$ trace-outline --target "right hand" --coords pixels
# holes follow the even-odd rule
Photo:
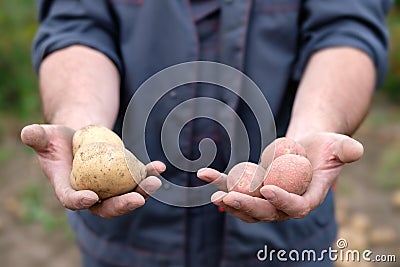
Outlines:
[[[162,162],[156,161],[150,163],[146,165],[146,169],[149,176],[141,182],[134,192],[131,192],[104,200],[99,203],[99,198],[95,192],[88,190],[81,190],[77,191],[72,188],[69,180],[72,167],[72,162],[73,158],[72,151],[72,138],[75,131],[73,129],[60,125],[39,125],[35,124],[24,127],[21,132],[21,139],[23,143],[33,148],[37,155],[42,169],[50,181],[54,188],[56,195],[64,207],[73,210],[89,209],[92,213],[104,218],[113,218],[128,213],[145,204],[145,199],[149,197],[148,193],[153,194],[161,185],[161,181],[155,176],[165,171],[166,166]]]

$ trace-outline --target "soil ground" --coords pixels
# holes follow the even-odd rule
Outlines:
[[[384,266],[389,267],[400,266],[400,208],[393,204],[393,195],[400,190],[400,105],[390,104],[378,96],[374,101],[370,114],[355,136],[365,146],[365,155],[359,162],[346,166],[337,186],[337,214],[341,229],[338,238],[345,238],[349,249],[370,249],[374,254],[395,255],[398,263],[337,263],[337,266]],[[24,124],[13,118],[0,118],[0,267],[56,267],[79,266],[80,258],[73,236],[64,217],[64,213],[39,167],[35,155],[19,142],[19,132]]]

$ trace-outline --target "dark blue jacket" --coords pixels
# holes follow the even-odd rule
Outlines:
[[[191,11],[190,0],[38,0],[40,27],[34,43],[33,56],[34,66],[38,69],[43,58],[53,51],[74,44],[83,44],[101,51],[115,63],[122,77],[120,114],[115,131],[120,132],[123,115],[131,97],[143,82],[157,72],[174,64],[197,60],[212,60],[226,64],[244,72],[260,87],[269,103],[276,122],[278,136],[285,135],[296,90],[307,61],[314,52],[328,47],[347,46],[358,48],[368,54],[375,64],[379,83],[382,79],[386,70],[388,35],[385,25],[385,16],[391,1],[378,0],[226,0],[221,2],[217,26],[217,35],[207,32],[205,25],[201,27]],[[165,266],[219,266],[228,267],[251,266],[316,266],[330,266],[329,262],[273,262],[257,260],[256,253],[266,245],[271,249],[311,249],[320,250],[328,247],[335,238],[337,227],[335,223],[333,193],[329,192],[323,204],[303,219],[274,223],[247,224],[230,215],[221,212],[212,204],[194,208],[180,208],[167,205],[153,199],[148,200],[145,206],[131,213],[112,220],[101,219],[85,211],[69,212],[70,219],[89,266],[140,266],[144,267]],[[216,130],[217,126],[205,127],[206,122],[201,122],[181,130],[180,147],[186,156],[196,158],[198,141],[205,137],[213,137],[219,149],[226,150],[225,132]],[[181,102],[204,93],[225,100],[226,94],[219,95],[197,87],[187,86],[173,94],[167,94],[158,107],[158,111],[151,124],[155,133],[162,124],[168,111]],[[183,172],[167,163],[168,172],[163,176],[180,185],[200,185],[193,173]],[[158,159],[168,163],[158,141],[160,135],[149,136],[148,149],[153,160]],[[241,105],[234,106],[249,128],[253,127],[250,111]],[[226,155],[219,152],[212,166],[222,171],[226,165]],[[257,163],[260,151],[253,149],[249,158]],[[213,53],[208,53],[206,42],[213,44]],[[255,132],[252,141],[258,143]],[[99,262],[105,265],[94,265]]]

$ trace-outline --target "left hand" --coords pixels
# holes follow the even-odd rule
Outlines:
[[[212,202],[240,219],[248,223],[281,221],[291,218],[303,218],[323,202],[329,190],[335,183],[344,164],[354,162],[361,158],[363,151],[363,146],[357,141],[347,136],[334,133],[321,132],[310,134],[297,141],[306,148],[307,156],[313,167],[313,178],[306,192],[301,196],[290,193],[276,186],[270,185],[263,186],[260,191],[265,199],[251,196],[233,191],[229,192],[219,191],[213,194],[211,198]],[[203,180],[208,182],[212,182],[218,179],[218,184],[225,180],[227,175],[210,168],[206,168],[198,171],[198,177]],[[221,191],[227,188],[220,187]]]

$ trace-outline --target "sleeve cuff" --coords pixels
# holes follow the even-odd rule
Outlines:
[[[310,45],[304,49],[303,53],[299,59],[296,67],[294,73],[293,78],[299,81],[301,78],[307,63],[311,56],[316,52],[323,49],[333,47],[352,47],[360,50],[366,53],[372,60],[375,65],[376,69],[377,78],[376,83],[376,89],[383,83],[386,73],[388,69],[387,56],[387,49],[383,48],[382,43],[374,38],[369,38],[367,42],[362,36],[358,36],[353,33],[342,32],[323,37],[314,44],[316,45]],[[382,47],[381,49],[374,49],[374,47]]]
[[[90,39],[82,35],[72,34],[62,34],[52,37],[48,38],[43,42],[34,47],[32,54],[33,64],[36,73],[38,73],[41,64],[45,57],[55,51],[74,45],[81,45],[89,47],[98,51],[102,53],[110,59],[114,63],[118,70],[121,76],[123,69],[122,64],[120,58],[113,49],[110,49],[110,45],[104,43],[96,42],[96,39],[90,38]]]

